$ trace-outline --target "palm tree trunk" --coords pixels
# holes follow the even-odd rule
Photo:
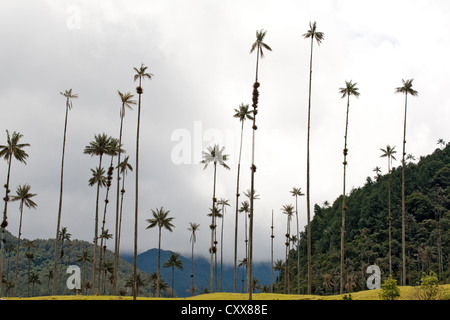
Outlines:
[[[299,227],[298,214],[298,205],[297,200],[298,196],[296,196],[296,216],[297,234],[297,294],[300,294],[300,253],[299,249],[300,239]]]
[[[19,226],[18,239],[16,252],[15,271],[15,279],[14,296],[18,297],[17,296],[18,278],[18,268],[20,251],[21,233],[22,224],[23,210],[23,201],[22,199],[20,206],[20,219]]]
[[[9,158],[8,162],[8,166],[7,181],[5,191],[5,196],[4,200],[5,202],[4,206],[3,219],[1,226],[2,237],[1,238],[1,245],[0,264],[0,298],[2,295],[2,285],[3,281],[1,279],[3,279],[3,270],[4,254],[4,250],[6,241],[6,237],[5,233],[7,224],[7,206],[9,199],[9,191],[10,175],[12,159],[12,155],[10,155]]]
[[[113,291],[116,296],[117,294],[118,267],[119,255],[119,235],[120,231],[119,212],[120,208],[119,207],[120,181],[120,169],[119,165],[120,165],[122,139],[123,121],[123,116],[124,106],[122,106],[121,118],[119,138],[119,148],[117,158],[118,167],[117,168],[117,179],[116,202],[116,210],[115,233],[115,239],[114,262],[114,266],[113,287]]]
[[[159,227],[159,233],[158,250],[158,257],[157,274],[157,296],[160,297],[160,259],[161,241],[161,227]]]
[[[243,133],[244,121],[242,121],[241,129],[240,150],[239,155],[239,159],[237,173],[237,178],[236,199],[235,221],[235,233],[234,254],[234,281],[233,292],[236,293],[237,277],[237,253],[238,231],[238,217],[239,195],[240,197],[239,191],[240,169],[242,151]]]
[[[211,228],[211,242],[210,255],[211,253],[210,260],[210,291],[212,294],[213,282],[213,260],[215,252],[214,238],[215,224],[215,206],[216,200],[215,196],[216,182],[216,174],[217,164],[218,163],[214,162],[214,172],[213,193],[213,199],[211,223],[210,230]]]
[[[274,237],[273,232],[274,227],[273,224],[273,209],[272,212],[272,216],[271,233],[271,277],[270,288],[270,292],[273,293],[273,241]]]
[[[134,237],[134,255],[133,278],[133,300],[136,300],[137,290],[137,249],[138,227],[138,180],[139,174],[138,176],[139,166],[139,146],[140,124],[141,100],[141,93],[139,93],[138,110],[137,130],[136,139],[136,149],[135,184],[135,214]],[[139,88],[141,88],[141,77],[139,80]]]
[[[345,227],[345,219],[347,207],[346,206],[346,172],[347,162],[346,160],[348,151],[347,149],[348,125],[349,103],[349,94],[348,99],[346,116],[345,139],[345,144],[343,154],[344,152],[344,159],[343,166],[344,164],[343,183],[343,189],[342,212],[342,216],[341,239],[341,246],[340,273],[340,294],[343,294],[344,284],[344,249]]]
[[[390,160],[390,156],[388,156],[388,169],[389,173],[388,180],[388,220],[389,246],[389,272],[391,276],[392,274],[392,263],[391,244],[392,243],[391,236],[391,219],[392,221],[391,212],[391,177]]]
[[[307,290],[308,294],[311,294],[311,239],[310,216],[310,117],[311,104],[312,74],[312,69],[313,47],[313,37],[311,37],[311,43],[310,66],[309,93],[308,112],[307,147],[307,194],[306,198],[307,202]]]
[[[66,137],[68,117],[68,111],[69,107],[66,103],[66,108],[65,121],[63,141],[62,160],[61,166],[60,185],[60,190],[59,203],[57,223],[55,242],[55,253],[54,258],[55,262],[54,263],[53,276],[52,291],[52,295],[55,295],[56,277],[57,262],[58,244],[59,240],[58,237],[61,221],[62,206],[63,190],[63,181],[64,165],[65,153]]]
[[[254,198],[255,191],[254,186],[254,178],[256,170],[255,161],[255,133],[257,129],[256,123],[257,107],[257,101],[259,84],[258,79],[259,53],[260,49],[258,45],[257,57],[256,70],[256,74],[253,93],[253,106],[254,112],[253,119],[253,123],[252,130],[253,128],[252,139],[252,155],[251,178],[250,207],[249,235],[249,252],[247,264],[247,283],[249,296],[249,300],[252,300],[253,287],[252,274],[253,243],[253,232]]]
[[[193,271],[194,257],[194,239],[192,239],[191,263],[191,296],[194,296],[194,275]]]
[[[402,162],[402,276],[402,285],[405,286],[406,284],[406,254],[405,219],[405,171],[406,139],[406,127],[407,105],[407,93],[405,93],[405,105],[404,128],[403,145]]]
[[[92,273],[93,271],[92,278],[92,286],[94,294],[97,293],[95,289],[96,285],[97,260],[98,235],[98,210],[99,200],[100,186],[100,182],[97,183],[96,205],[95,223],[94,232],[94,245],[93,260],[92,265],[93,263]],[[100,155],[99,164],[99,168],[101,168],[102,159],[102,155]],[[56,278],[56,273],[55,276]]]

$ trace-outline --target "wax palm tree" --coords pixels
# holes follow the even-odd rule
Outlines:
[[[194,259],[194,245],[196,241],[196,231],[200,229],[199,228],[200,224],[190,222],[190,227],[187,229],[192,232],[191,233],[190,242],[192,243],[191,262],[191,276],[190,274],[191,280],[191,285],[190,289],[192,296],[193,296],[195,292],[194,287],[194,275],[193,271]]]
[[[256,71],[255,82],[253,86],[252,106],[253,108],[253,123],[252,130],[253,128],[252,139],[252,155],[251,178],[251,190],[253,194],[254,188],[254,176],[256,171],[255,160],[255,133],[257,129],[256,123],[256,119],[258,104],[259,94],[258,89],[260,85],[258,81],[259,59],[264,57],[264,50],[273,51],[264,41],[267,31],[261,30],[256,32],[256,40],[253,44],[249,53],[253,53],[256,49],[257,58],[256,65]],[[250,210],[249,233],[249,254],[248,259],[247,278],[247,282],[250,287],[249,290],[249,299],[252,300],[252,287],[253,283],[252,279],[252,268],[253,246],[253,219],[254,207],[253,198],[250,201]]]
[[[412,88],[413,84],[413,78],[408,80],[402,80],[403,86],[396,88],[395,93],[401,93],[405,95],[405,104],[404,127],[403,142],[402,165],[402,276],[402,285],[405,286],[406,284],[406,248],[405,225],[405,167],[406,145],[406,126],[407,110],[408,94],[412,96],[418,96],[418,92]]]
[[[40,285],[41,283],[39,276],[40,275],[33,272],[29,275],[28,283],[31,283],[32,285],[32,294],[30,295],[34,296],[34,292],[35,286],[36,284]]]
[[[118,263],[119,259],[119,245],[120,223],[119,219],[120,213],[119,195],[120,189],[120,178],[121,170],[120,166],[121,162],[121,150],[118,151],[117,158],[117,179],[116,202],[116,211],[115,234],[115,245],[114,266],[113,289],[114,293],[117,294]],[[119,145],[122,146],[123,124],[123,120],[125,116],[126,109],[133,110],[132,105],[136,105],[136,101],[131,99],[135,96],[130,93],[123,93],[119,91],[118,92],[122,104],[120,111],[120,122],[119,141]]]
[[[94,242],[93,267],[92,283],[95,292],[96,280],[95,282],[96,274],[97,255],[98,239],[98,230],[99,208],[99,192],[101,187],[106,185],[106,178],[104,177],[105,171],[102,167],[102,161],[104,155],[110,153],[111,141],[113,139],[104,133],[94,135],[94,140],[90,142],[88,146],[86,146],[83,153],[92,156],[99,156],[99,164],[96,170],[92,170],[93,176],[89,181],[89,186],[93,186],[97,182],[97,193],[96,202],[95,219]]]
[[[312,75],[313,55],[313,51],[314,39],[319,46],[324,39],[324,33],[317,31],[317,27],[316,22],[313,23],[309,22],[310,29],[302,36],[306,39],[311,38],[310,68],[309,81],[309,92],[308,109],[307,150],[307,188],[306,192],[307,208],[307,258],[307,271],[308,276],[307,287],[308,294],[311,294],[311,245],[310,210],[310,130],[311,108]]]
[[[175,268],[180,269],[178,270],[183,270],[183,263],[181,259],[179,258],[181,254],[172,252],[171,253],[167,261],[163,264],[163,268],[167,268],[171,267],[172,269],[172,297],[174,297],[174,272]]]
[[[242,278],[241,283],[242,281],[242,293],[244,293],[245,287],[245,281],[246,277],[245,277],[247,266],[247,262],[248,262],[247,258],[243,258],[240,262],[238,266],[243,268]]]
[[[113,163],[114,157],[118,156],[118,154],[126,152],[121,147],[119,140],[111,137],[107,150],[106,154],[110,156],[111,160],[110,165],[107,172],[107,184],[105,200],[103,217],[101,230],[101,234],[104,234],[106,220],[107,208],[109,201],[109,191],[112,183],[114,167]],[[101,249],[100,252],[99,266],[103,266],[103,253]],[[103,246],[103,237],[101,237],[100,248],[104,247]],[[100,292],[100,280],[97,287]],[[99,278],[102,273],[99,269]]]
[[[220,268],[220,292],[222,292],[222,279],[223,259],[223,248],[224,240],[223,242],[224,226],[224,220],[226,211],[225,206],[230,206],[229,201],[229,200],[221,198],[220,200],[219,198],[218,205],[222,205],[222,214],[221,219],[222,217],[221,226],[221,249]]]
[[[68,117],[68,113],[73,107],[72,103],[72,99],[78,98],[78,94],[72,93],[72,89],[70,89],[59,93],[66,98],[65,110],[66,108],[65,115],[65,119],[63,139],[62,159],[61,164],[60,187],[59,202],[58,211],[56,232],[55,241],[55,264],[56,264],[58,253],[58,233],[60,228],[61,222],[63,191],[64,164],[65,156],[66,137],[67,131]],[[52,292],[54,292],[54,285],[52,285]]]
[[[129,156],[126,156],[124,160],[119,163],[118,168],[122,176],[121,181],[122,179],[122,186],[120,192],[120,197],[119,220],[116,235],[115,249],[114,274],[113,291],[115,292],[117,291],[118,265],[117,255],[120,251],[121,227],[122,223],[123,203],[125,191],[125,178],[127,174],[128,170],[133,172],[133,168],[129,162]]]
[[[162,227],[171,232],[174,227],[172,221],[175,217],[167,217],[170,211],[166,211],[162,206],[160,209],[156,209],[156,211],[152,209],[152,214],[153,218],[146,220],[149,224],[146,229],[152,228],[158,226],[159,231],[158,244],[158,266],[157,273],[158,277],[157,284],[157,292],[158,298],[160,295],[160,289],[159,285],[160,273],[160,261],[161,239],[161,233]]]
[[[91,169],[92,176],[88,181],[88,186],[97,186],[96,199],[96,208],[94,237],[94,241],[92,269],[92,284],[95,293],[96,284],[97,262],[97,257],[98,235],[98,207],[100,188],[106,186],[106,182],[105,171],[102,167],[98,167],[95,169]]]
[[[239,210],[239,212],[244,214],[244,238],[245,254],[245,258],[247,262],[248,258],[248,229],[247,222],[250,211],[250,205],[248,201],[245,201],[241,203],[241,207]]]
[[[273,243],[274,237],[275,237],[273,233],[274,230],[273,215],[274,217],[273,210],[272,211],[271,229],[271,277],[270,288],[270,292],[273,293]]]
[[[391,219],[392,221],[391,212],[391,172],[392,160],[396,160],[395,156],[394,155],[396,152],[394,147],[391,148],[388,144],[386,148],[387,149],[379,149],[382,151],[382,155],[379,157],[387,157],[388,161],[388,220],[389,228],[388,226],[389,240],[389,271],[391,275],[392,273],[392,269],[391,248]]]
[[[38,205],[31,199],[37,195],[30,192],[31,186],[27,184],[18,186],[16,191],[16,195],[12,196],[11,199],[13,201],[20,201],[19,209],[20,211],[19,227],[18,236],[16,256],[15,267],[15,286],[14,295],[17,296],[18,278],[18,267],[20,250],[22,222],[24,205],[28,208],[32,209],[31,208],[35,209]]]
[[[134,250],[133,273],[133,278],[136,283],[137,271],[137,248],[138,226],[138,215],[139,209],[138,205],[139,191],[139,154],[140,132],[140,125],[141,103],[141,97],[143,93],[142,80],[149,79],[151,80],[154,75],[147,72],[148,67],[144,66],[142,63],[139,69],[134,66],[134,70],[136,73],[134,76],[134,81],[139,80],[139,85],[136,89],[139,96],[138,103],[137,131],[136,138],[136,145],[135,184],[135,215],[134,238]],[[136,300],[136,285],[133,288],[133,299]]]
[[[82,263],[83,271],[83,287],[86,288],[86,276],[87,272],[86,267],[86,263],[88,262],[92,263],[92,257],[90,253],[87,249],[83,249],[82,253],[81,255],[77,257],[77,262],[81,262]],[[87,294],[87,290],[85,293]]]
[[[237,173],[236,201],[235,220],[235,232],[234,255],[234,279],[233,292],[236,292],[237,278],[237,252],[238,230],[238,215],[239,199],[240,195],[239,191],[240,183],[239,184],[240,178],[240,168],[242,151],[243,139],[244,122],[248,119],[249,120],[253,120],[252,113],[249,109],[249,105],[242,103],[239,107],[239,109],[234,109],[235,112],[234,117],[239,119],[241,123],[241,131],[239,155]]]
[[[215,291],[217,291],[217,278],[218,280],[217,273],[217,243],[218,245],[217,236],[217,224],[216,222],[217,218],[222,218],[222,210],[217,207],[217,205],[213,208],[208,209],[210,210],[207,216],[212,218],[214,221],[214,225],[209,227],[214,231],[214,244],[212,248],[209,250],[211,250],[213,255],[214,255],[214,274]]]
[[[217,200],[215,196],[216,187],[217,165],[219,165],[229,170],[231,169],[226,163],[229,157],[227,154],[224,154],[225,149],[224,147],[220,148],[217,144],[212,147],[208,146],[207,151],[203,151],[203,160],[200,162],[205,165],[203,169],[205,170],[211,162],[214,166],[213,194],[212,201],[213,201],[212,208],[216,208],[216,204]],[[211,256],[210,267],[210,292],[212,292],[213,274],[214,242],[214,231],[216,223],[215,222],[215,215],[212,215],[211,230],[211,245],[210,252]]]
[[[295,211],[296,217],[297,235],[298,240],[300,237],[299,229],[298,212],[298,198],[299,196],[303,196],[306,194],[302,193],[301,188],[292,187],[294,188],[290,191],[292,195],[293,196],[294,196],[296,200],[296,204]],[[300,258],[299,241],[297,241],[297,289],[297,293],[300,294]]]
[[[1,225],[1,230],[2,234],[1,239],[1,245],[0,268],[0,279],[3,279],[3,270],[4,254],[6,239],[6,235],[5,235],[7,224],[8,226],[7,217],[7,206],[10,199],[9,197],[10,189],[9,191],[11,168],[13,157],[20,162],[26,164],[26,159],[28,158],[28,154],[22,149],[31,145],[27,143],[19,143],[23,135],[19,133],[14,131],[12,135],[6,129],[7,137],[7,141],[6,145],[0,145],[0,157],[3,157],[8,163],[8,167],[6,184],[4,185],[5,189],[4,206],[3,217]],[[2,281],[0,281],[0,297],[2,290]]]
[[[344,248],[345,226],[345,214],[347,209],[346,202],[346,177],[347,159],[348,151],[347,147],[348,135],[348,124],[350,101],[350,96],[360,97],[359,89],[356,86],[357,84],[350,81],[346,81],[346,86],[339,89],[340,94],[342,95],[341,98],[347,98],[346,120],[345,131],[345,141],[343,153],[344,155],[344,160],[343,164],[344,168],[343,179],[343,185],[342,216],[341,239],[341,257],[340,294],[343,294],[344,284]]]
[[[285,293],[289,293],[290,282],[289,275],[289,267],[288,262],[290,242],[290,224],[292,217],[294,213],[294,209],[293,205],[283,205],[282,209],[282,213],[287,215],[286,232],[286,240],[285,244],[286,248],[285,257]]]

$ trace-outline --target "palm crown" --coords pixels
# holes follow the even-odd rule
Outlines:
[[[10,135],[8,130],[6,130],[7,134],[7,145],[0,145],[0,157],[2,157],[8,161],[13,155],[16,160],[26,164],[26,159],[28,158],[28,154],[22,149],[31,145],[27,143],[21,144],[20,145],[19,140],[24,136],[17,132],[13,132],[12,136]]]
[[[308,33],[303,34],[303,36],[305,39],[310,38],[312,38],[312,40],[316,40],[319,46],[321,43],[324,39],[324,34],[323,32],[319,32],[315,29],[317,28],[316,22],[311,23],[310,21],[310,29],[306,32]]]
[[[19,201],[23,202],[23,204],[29,208],[37,208],[37,204],[30,198],[32,198],[37,195],[36,194],[30,193],[31,186],[27,184],[18,187],[16,191],[16,195],[12,196],[12,201]]]
[[[402,93],[409,94],[413,96],[417,96],[418,94],[418,92],[412,88],[412,84],[414,79],[404,80],[402,79],[403,86],[401,87],[396,88],[396,93]]]
[[[353,95],[353,96],[357,97],[361,96],[358,90],[360,89],[356,88],[357,83],[353,83],[352,81],[346,81],[346,85],[344,88],[340,88],[339,91],[341,95],[342,93],[342,98],[344,98],[347,96]]]
[[[272,50],[267,44],[263,42],[267,32],[267,31],[262,30],[258,31],[256,31],[256,40],[253,44],[251,48],[250,53],[253,53],[253,51],[257,50],[257,54],[262,58],[264,57],[264,53],[263,48],[269,51],[273,51]]]
[[[206,169],[209,164],[212,163],[221,165],[227,169],[230,169],[228,165],[224,162],[228,160],[228,155],[224,154],[224,147],[220,148],[217,144],[212,147],[210,145],[207,149],[207,152],[203,151],[203,159],[200,163],[205,164],[204,169]]]

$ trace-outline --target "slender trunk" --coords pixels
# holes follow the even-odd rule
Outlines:
[[[270,288],[270,292],[273,293],[273,241],[274,237],[273,232],[274,227],[273,224],[273,209],[272,212],[272,216],[271,233],[271,277]]]
[[[68,117],[68,111],[69,109],[67,103],[66,106],[65,121],[63,141],[62,159],[61,164],[60,187],[59,203],[57,223],[55,242],[54,266],[53,271],[52,294],[53,295],[55,294],[56,278],[57,261],[58,245],[59,240],[58,235],[61,223],[62,206],[63,190],[63,181],[64,165],[65,153],[66,137]],[[70,100],[67,98],[67,102]]]
[[[161,227],[159,227],[159,233],[158,250],[158,257],[157,274],[157,296],[160,297],[160,259],[161,241]]]
[[[93,255],[92,282],[93,293],[95,294],[97,293],[95,289],[96,285],[97,260],[98,237],[98,208],[99,200],[100,186],[100,182],[97,183],[96,205],[95,221],[94,234],[94,250]],[[102,160],[102,155],[100,155],[99,166],[99,168],[101,168]],[[56,273],[55,276],[56,278]]]
[[[220,292],[222,292],[222,278],[223,260],[223,234],[224,220],[225,214],[224,210],[224,206],[222,206],[222,219],[221,224],[222,222],[221,229],[221,250],[220,267]]]
[[[192,237],[192,241],[191,264],[191,296],[194,296],[194,275],[193,271],[194,257],[194,240]]]
[[[22,199],[20,206],[20,219],[19,226],[18,239],[16,252],[15,269],[15,279],[14,296],[18,297],[17,296],[18,280],[18,268],[20,251],[21,235],[22,222],[23,212],[23,201]]]
[[[120,183],[120,166],[119,168],[121,157],[122,134],[123,126],[123,119],[125,107],[123,103],[121,113],[120,131],[119,134],[119,149],[117,157],[117,178],[116,201],[116,210],[115,233],[115,239],[114,260],[114,264],[113,287],[113,291],[116,296],[117,294],[117,286],[119,254],[119,237],[120,229],[119,212],[120,210],[119,205]]]
[[[391,219],[392,221],[391,212],[391,177],[390,160],[390,156],[388,156],[388,170],[389,174],[388,179],[388,223],[389,243],[389,274],[392,275],[392,264],[391,245]]]
[[[240,150],[239,155],[239,159],[237,173],[237,178],[236,199],[235,221],[235,233],[234,254],[234,279],[233,292],[236,293],[237,277],[237,253],[238,231],[238,217],[239,195],[240,197],[239,191],[240,169],[242,151],[243,135],[244,121],[242,121],[241,129]]]
[[[406,127],[407,105],[407,93],[405,93],[405,105],[404,128],[403,145],[402,162],[402,276],[402,285],[405,286],[406,284],[406,252],[405,221],[405,166],[406,144]]]
[[[310,117],[311,104],[312,74],[312,69],[313,47],[313,37],[311,37],[311,43],[310,66],[309,93],[308,112],[307,147],[307,208],[307,293],[311,295],[311,239],[310,216]]]
[[[139,174],[138,176],[139,166],[139,146],[140,124],[141,100],[141,93],[139,93],[138,111],[137,129],[136,140],[136,149],[135,184],[135,213],[134,236],[134,255],[133,278],[133,300],[136,300],[137,290],[137,250],[138,228],[138,181]],[[141,85],[141,77],[139,80],[139,92],[142,90]]]
[[[211,219],[211,227],[210,225],[211,233],[211,242],[210,255],[211,253],[210,260],[210,291],[212,294],[213,282],[213,260],[215,252],[214,238],[215,224],[215,206],[216,200],[215,196],[216,180],[217,163],[215,161],[214,164],[214,173],[213,194],[213,199]]]
[[[252,130],[253,128],[252,141],[252,155],[251,178],[250,208],[249,235],[249,251],[247,273],[247,283],[249,296],[249,300],[252,300],[253,286],[252,276],[253,242],[253,229],[254,207],[254,196],[255,192],[254,185],[254,178],[256,170],[255,161],[255,133],[257,129],[256,122],[257,109],[258,97],[258,90],[259,86],[258,77],[259,55],[260,48],[258,45],[257,58],[256,71],[256,75],[253,93],[253,106],[254,112],[253,119],[253,123]]]
[[[7,216],[7,206],[9,199],[9,191],[10,175],[12,159],[12,153],[9,157],[8,162],[8,166],[7,181],[5,189],[5,196],[4,200],[5,202],[4,206],[3,219],[1,226],[1,230],[2,234],[1,239],[1,245],[0,264],[0,298],[2,295],[2,285],[3,281],[1,279],[3,279],[3,271],[4,253],[6,240],[6,236]]]
[[[345,227],[345,220],[347,207],[346,206],[346,177],[347,157],[348,151],[347,147],[348,127],[349,102],[349,94],[346,96],[348,97],[346,117],[345,137],[344,154],[344,160],[343,164],[344,168],[343,179],[343,189],[342,212],[342,216],[341,239],[341,245],[340,274],[340,294],[343,294],[344,284],[344,249]]]
[[[300,236],[299,230],[298,211],[298,204],[297,200],[298,196],[296,196],[296,216],[297,234],[297,294],[300,294],[300,254],[299,250]]]

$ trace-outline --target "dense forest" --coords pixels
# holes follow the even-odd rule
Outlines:
[[[450,279],[450,144],[437,149],[430,155],[421,157],[416,164],[411,156],[405,170],[406,198],[406,285],[417,285],[423,272],[435,271],[442,283],[449,283]],[[368,275],[366,271],[368,266],[376,264],[381,268],[381,281],[389,277],[389,215],[388,211],[389,175],[380,173],[378,166],[373,177],[367,177],[364,186],[352,189],[346,198],[347,209],[345,231],[344,286],[346,292],[365,290]],[[331,204],[326,201],[321,205],[314,205],[314,217],[311,222],[312,262],[312,292],[319,294],[331,294],[339,293],[340,282],[340,256],[342,195]],[[402,170],[401,165],[391,169],[391,260],[392,275],[400,285],[402,279],[401,238],[402,227],[401,220],[401,206]],[[288,257],[289,283],[285,275],[285,261],[279,266],[280,274],[275,289],[276,291],[297,293],[297,251],[293,245]],[[307,227],[300,235],[300,293],[305,293],[307,289]]]

